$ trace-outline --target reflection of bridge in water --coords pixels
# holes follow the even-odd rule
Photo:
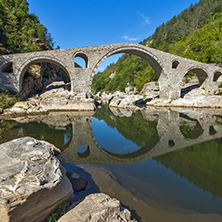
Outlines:
[[[69,143],[69,145],[62,153],[59,157],[60,160],[64,162],[87,163],[119,164],[130,164],[165,154],[176,150],[222,137],[222,125],[218,124],[216,116],[203,111],[201,112],[196,111],[188,115],[174,111],[163,110],[155,112],[148,108],[141,111],[145,119],[149,121],[158,120],[157,129],[149,143],[141,147],[139,150],[132,153],[122,155],[108,152],[99,145],[95,139],[92,128],[91,121],[92,116],[80,116],[72,117],[73,134]],[[185,135],[183,135],[181,128],[181,122],[192,125],[193,130]],[[78,153],[78,147],[80,146],[88,147],[84,153]]]

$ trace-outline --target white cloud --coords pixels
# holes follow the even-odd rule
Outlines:
[[[146,38],[148,37],[147,30],[144,26],[149,25],[151,24],[149,18],[142,13],[138,11],[136,12],[141,18],[142,16],[142,22],[140,22],[137,26],[126,32],[124,36],[122,36],[122,40],[123,39],[127,41],[137,41],[141,39]],[[129,37],[132,36],[137,36],[136,38],[134,37]]]
[[[122,38],[128,41],[136,41],[140,38],[133,38],[126,35],[124,36],[122,36]]]
[[[137,14],[143,18],[145,24],[149,24],[150,25],[151,24],[149,18],[142,13],[137,11]]]

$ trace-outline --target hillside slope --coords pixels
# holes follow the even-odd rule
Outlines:
[[[25,52],[38,51],[48,49],[52,49],[53,45],[53,41],[51,35],[45,26],[41,24],[38,18],[35,14],[29,14],[28,12],[29,8],[26,0],[0,0],[0,54],[4,54],[21,52]]]
[[[192,5],[177,16],[175,16],[165,24],[164,23],[156,29],[155,33],[150,37],[144,40],[141,44],[184,57],[206,63],[222,63],[222,56],[221,52],[222,48],[222,32],[221,28],[222,20],[222,0],[200,0],[198,4]],[[92,87],[92,91],[95,93],[102,91],[113,92],[117,90],[124,91],[128,82],[131,85],[136,87],[139,92],[145,83],[158,80],[151,66],[139,57],[127,54],[124,54],[116,63],[108,67],[105,71],[94,76]]]

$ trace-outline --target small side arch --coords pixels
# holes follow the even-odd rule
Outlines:
[[[88,145],[84,145],[86,146],[77,146],[77,154],[79,158],[86,158],[90,156],[90,149]],[[82,151],[83,149],[83,153]]]
[[[214,73],[213,80],[214,82],[218,81],[219,77],[222,76],[222,72],[221,71],[217,71]]]
[[[180,83],[181,88],[180,89],[182,99],[187,93],[188,93],[194,89],[198,88],[208,79],[209,79],[208,73],[205,69],[198,67],[191,67],[181,76]],[[195,81],[187,86],[182,88],[183,84],[183,80],[190,71],[194,73],[196,76],[198,80],[196,83]],[[187,83],[188,83],[188,81],[184,81]],[[191,78],[193,78],[192,76]]]
[[[179,67],[180,62],[179,61],[175,59],[175,60],[172,61],[172,69],[177,69],[178,65]]]
[[[1,65],[1,72],[6,73],[13,73],[13,62],[12,61],[9,61],[5,62],[5,63]]]
[[[204,83],[207,78],[209,78],[208,73],[205,69],[198,67],[192,67],[190,68],[185,72],[183,77],[190,71],[194,72],[196,75],[199,81],[199,86],[200,86]]]
[[[185,114],[181,113],[180,114],[180,120],[179,124],[180,128],[179,127],[181,136],[182,137],[185,139],[196,139],[200,137],[203,133],[204,131],[201,125],[197,119],[194,119]]]
[[[88,68],[88,56],[85,54],[81,52],[78,52],[73,55],[74,61],[74,67],[76,67],[75,64],[76,61],[74,60],[79,57],[80,58],[84,60],[85,61],[85,65],[81,68]]]
[[[21,65],[18,71],[19,81],[19,91],[23,90],[22,89],[22,85],[25,72],[28,70],[29,66],[33,65],[33,64],[45,62],[51,63],[55,65],[56,65],[64,70],[71,80],[71,78],[70,73],[67,66],[57,59],[56,58],[44,56],[45,57],[39,56],[35,57],[34,57],[27,60]],[[72,89],[72,83],[71,85],[71,91]]]

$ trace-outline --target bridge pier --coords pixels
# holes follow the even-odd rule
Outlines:
[[[71,90],[76,93],[79,94],[83,93],[84,94],[89,93],[91,92],[92,78],[89,73],[90,73],[91,70],[88,68],[74,68],[74,75],[72,75],[71,84]]]
[[[170,94],[168,93],[170,93],[169,89],[170,85],[169,79],[166,76],[163,71],[162,71],[159,77],[158,81],[160,90],[159,97],[163,99],[169,99]]]

